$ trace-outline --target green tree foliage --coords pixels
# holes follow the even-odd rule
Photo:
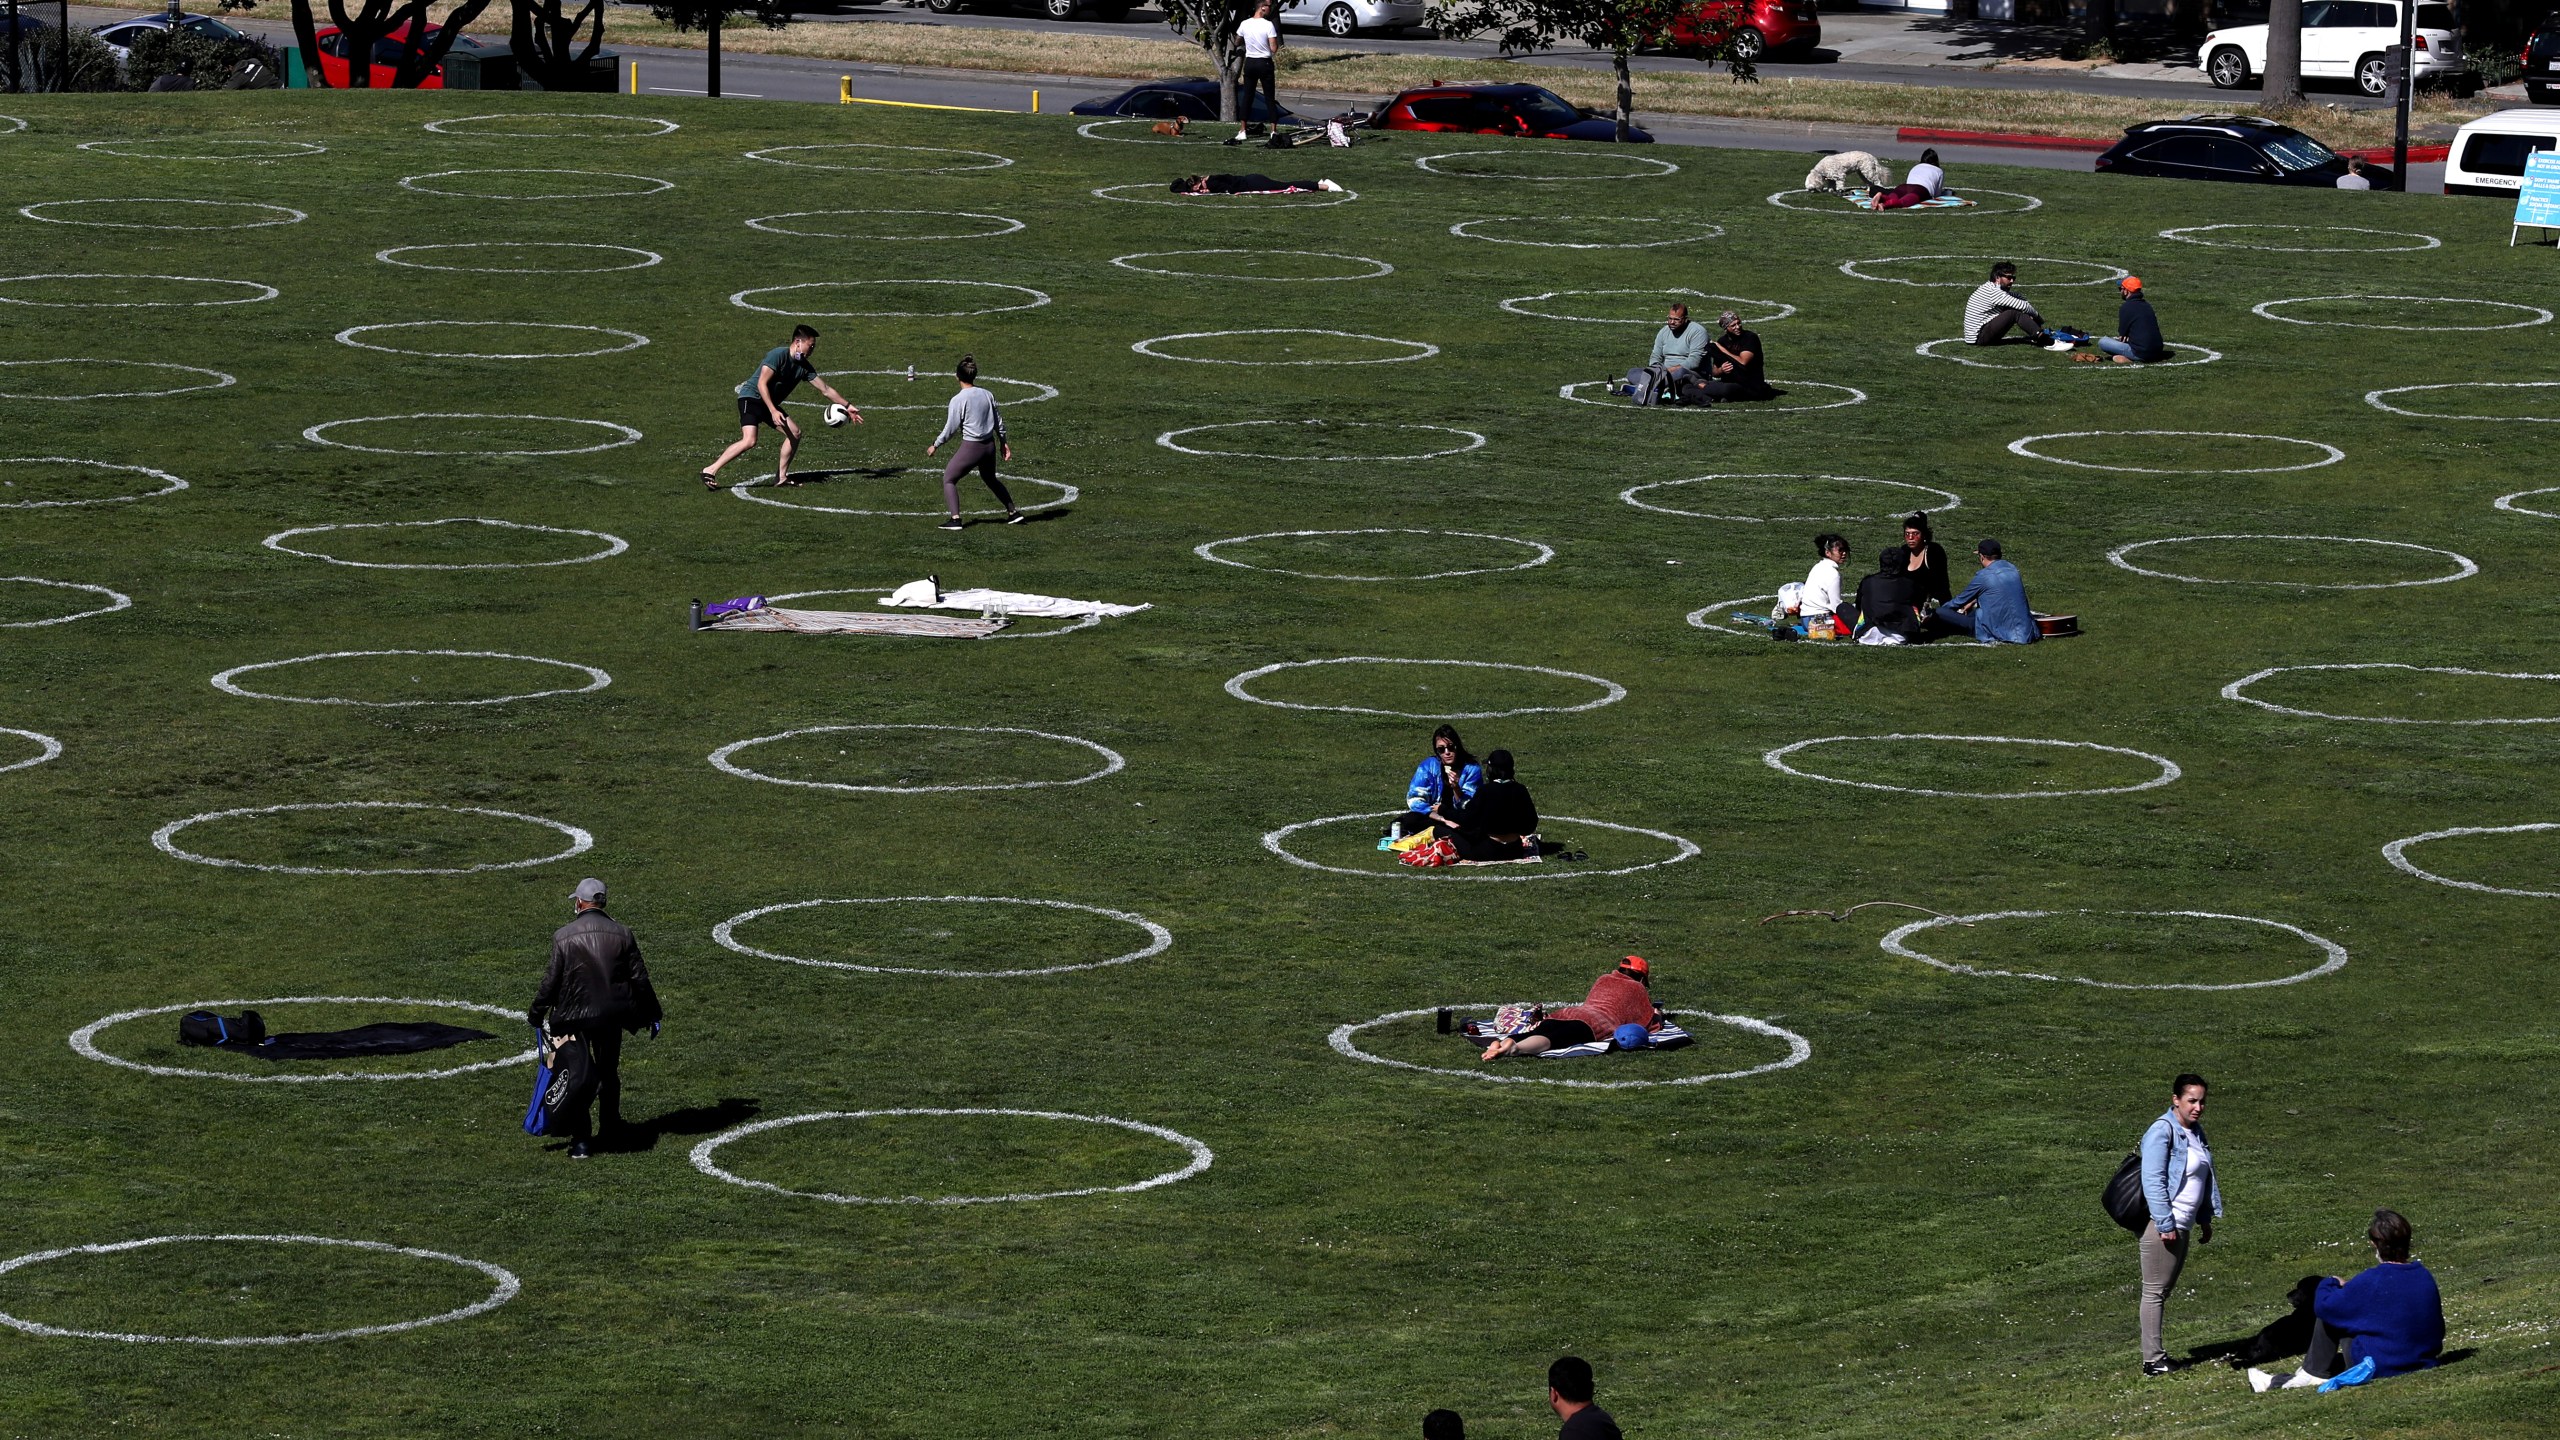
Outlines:
[[[62,31],[49,27],[41,31],[29,30],[18,37],[15,48],[17,86],[22,92],[91,93],[115,90],[121,85],[120,67],[113,51],[93,34],[74,25],[66,38]],[[5,74],[5,57],[0,57],[0,74]]]
[[[276,50],[254,39],[237,40],[203,35],[175,27],[138,35],[128,49],[119,87],[126,90],[146,90],[163,76],[184,76],[196,89],[265,87],[275,85],[284,67]],[[246,82],[245,65],[257,64],[264,81]]]
[[[1630,55],[1671,46],[1673,24],[1695,7],[1696,0],[1437,0],[1432,9],[1432,23],[1444,34],[1471,35],[1496,31],[1504,55],[1544,50],[1565,41],[1611,54],[1617,86],[1617,138],[1624,142],[1631,135],[1633,100]],[[1742,19],[1738,13],[1720,19],[1701,14],[1694,17],[1695,53],[1726,68],[1737,82],[1756,81],[1755,69],[1737,42]]]

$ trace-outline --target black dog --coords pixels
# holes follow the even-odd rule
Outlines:
[[[2199,1348],[2192,1357],[2197,1361],[2221,1358],[2234,1368],[2261,1366],[2282,1359],[2303,1355],[2308,1348],[2314,1323],[2313,1300],[2322,1276],[2310,1275],[2301,1278],[2288,1292],[2289,1313],[2270,1323],[2249,1338]]]

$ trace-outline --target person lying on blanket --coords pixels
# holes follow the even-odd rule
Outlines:
[[[1878,191],[1874,198],[1874,207],[1879,210],[1909,208],[1939,197],[1945,190],[1945,173],[1934,148],[1924,149],[1919,162],[1908,171],[1903,184]]]
[[[1186,195],[1283,194],[1317,191],[1338,192],[1344,188],[1328,179],[1283,181],[1261,174],[1227,174],[1214,173],[1178,177],[1169,184],[1170,193]]]
[[[1596,979],[1582,1004],[1559,1007],[1524,1034],[1496,1039],[1479,1057],[1488,1062],[1508,1056],[1535,1056],[1554,1048],[1587,1044],[1602,1036],[1613,1035],[1621,1025],[1636,1024],[1650,1029],[1663,1018],[1649,991],[1649,966],[1641,957],[1628,956],[1611,972]]]
[[[1398,817],[1393,829],[1396,838],[1422,835],[1435,829],[1450,831],[1457,829],[1457,814],[1477,794],[1484,777],[1483,768],[1465,746],[1453,726],[1442,724],[1432,733],[1431,754],[1416,765],[1409,783],[1405,813]]]
[[[1450,836],[1460,860],[1475,862],[1514,861],[1538,857],[1538,814],[1527,788],[1515,778],[1513,757],[1506,749],[1496,749],[1485,758],[1482,785],[1459,807]]]

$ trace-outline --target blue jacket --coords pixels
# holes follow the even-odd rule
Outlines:
[[[1408,789],[1407,807],[1412,813],[1425,814],[1442,802],[1442,775],[1440,763],[1436,757],[1427,757],[1417,765]],[[1480,765],[1470,763],[1461,768],[1458,784],[1460,793],[1458,799],[1461,804],[1474,797],[1483,778]]]
[[[2348,1361],[2373,1359],[2376,1379],[2433,1366],[2441,1352],[2446,1331],[2439,1290],[2430,1272],[2419,1262],[2379,1263],[2344,1282],[2323,1277],[2315,1293],[2314,1307],[2317,1317],[2348,1338]]]
[[[2189,1133],[2172,1112],[2165,1112],[2147,1129],[2140,1146],[2142,1183],[2150,1217],[2161,1234],[2172,1234],[2176,1228],[2171,1204],[2185,1181],[2190,1146]],[[2217,1166],[2209,1182],[2211,1217],[2218,1219],[2224,1213]]]
[[[1969,601],[1977,601],[1974,632],[1978,640],[1995,643],[2034,644],[2040,637],[2020,575],[2014,564],[1997,559],[1981,569],[1961,592],[1947,602],[1947,607],[1960,607]]]

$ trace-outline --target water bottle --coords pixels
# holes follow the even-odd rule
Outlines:
[[[906,378],[909,383],[912,383],[915,377],[914,365],[910,362],[906,368]]]

